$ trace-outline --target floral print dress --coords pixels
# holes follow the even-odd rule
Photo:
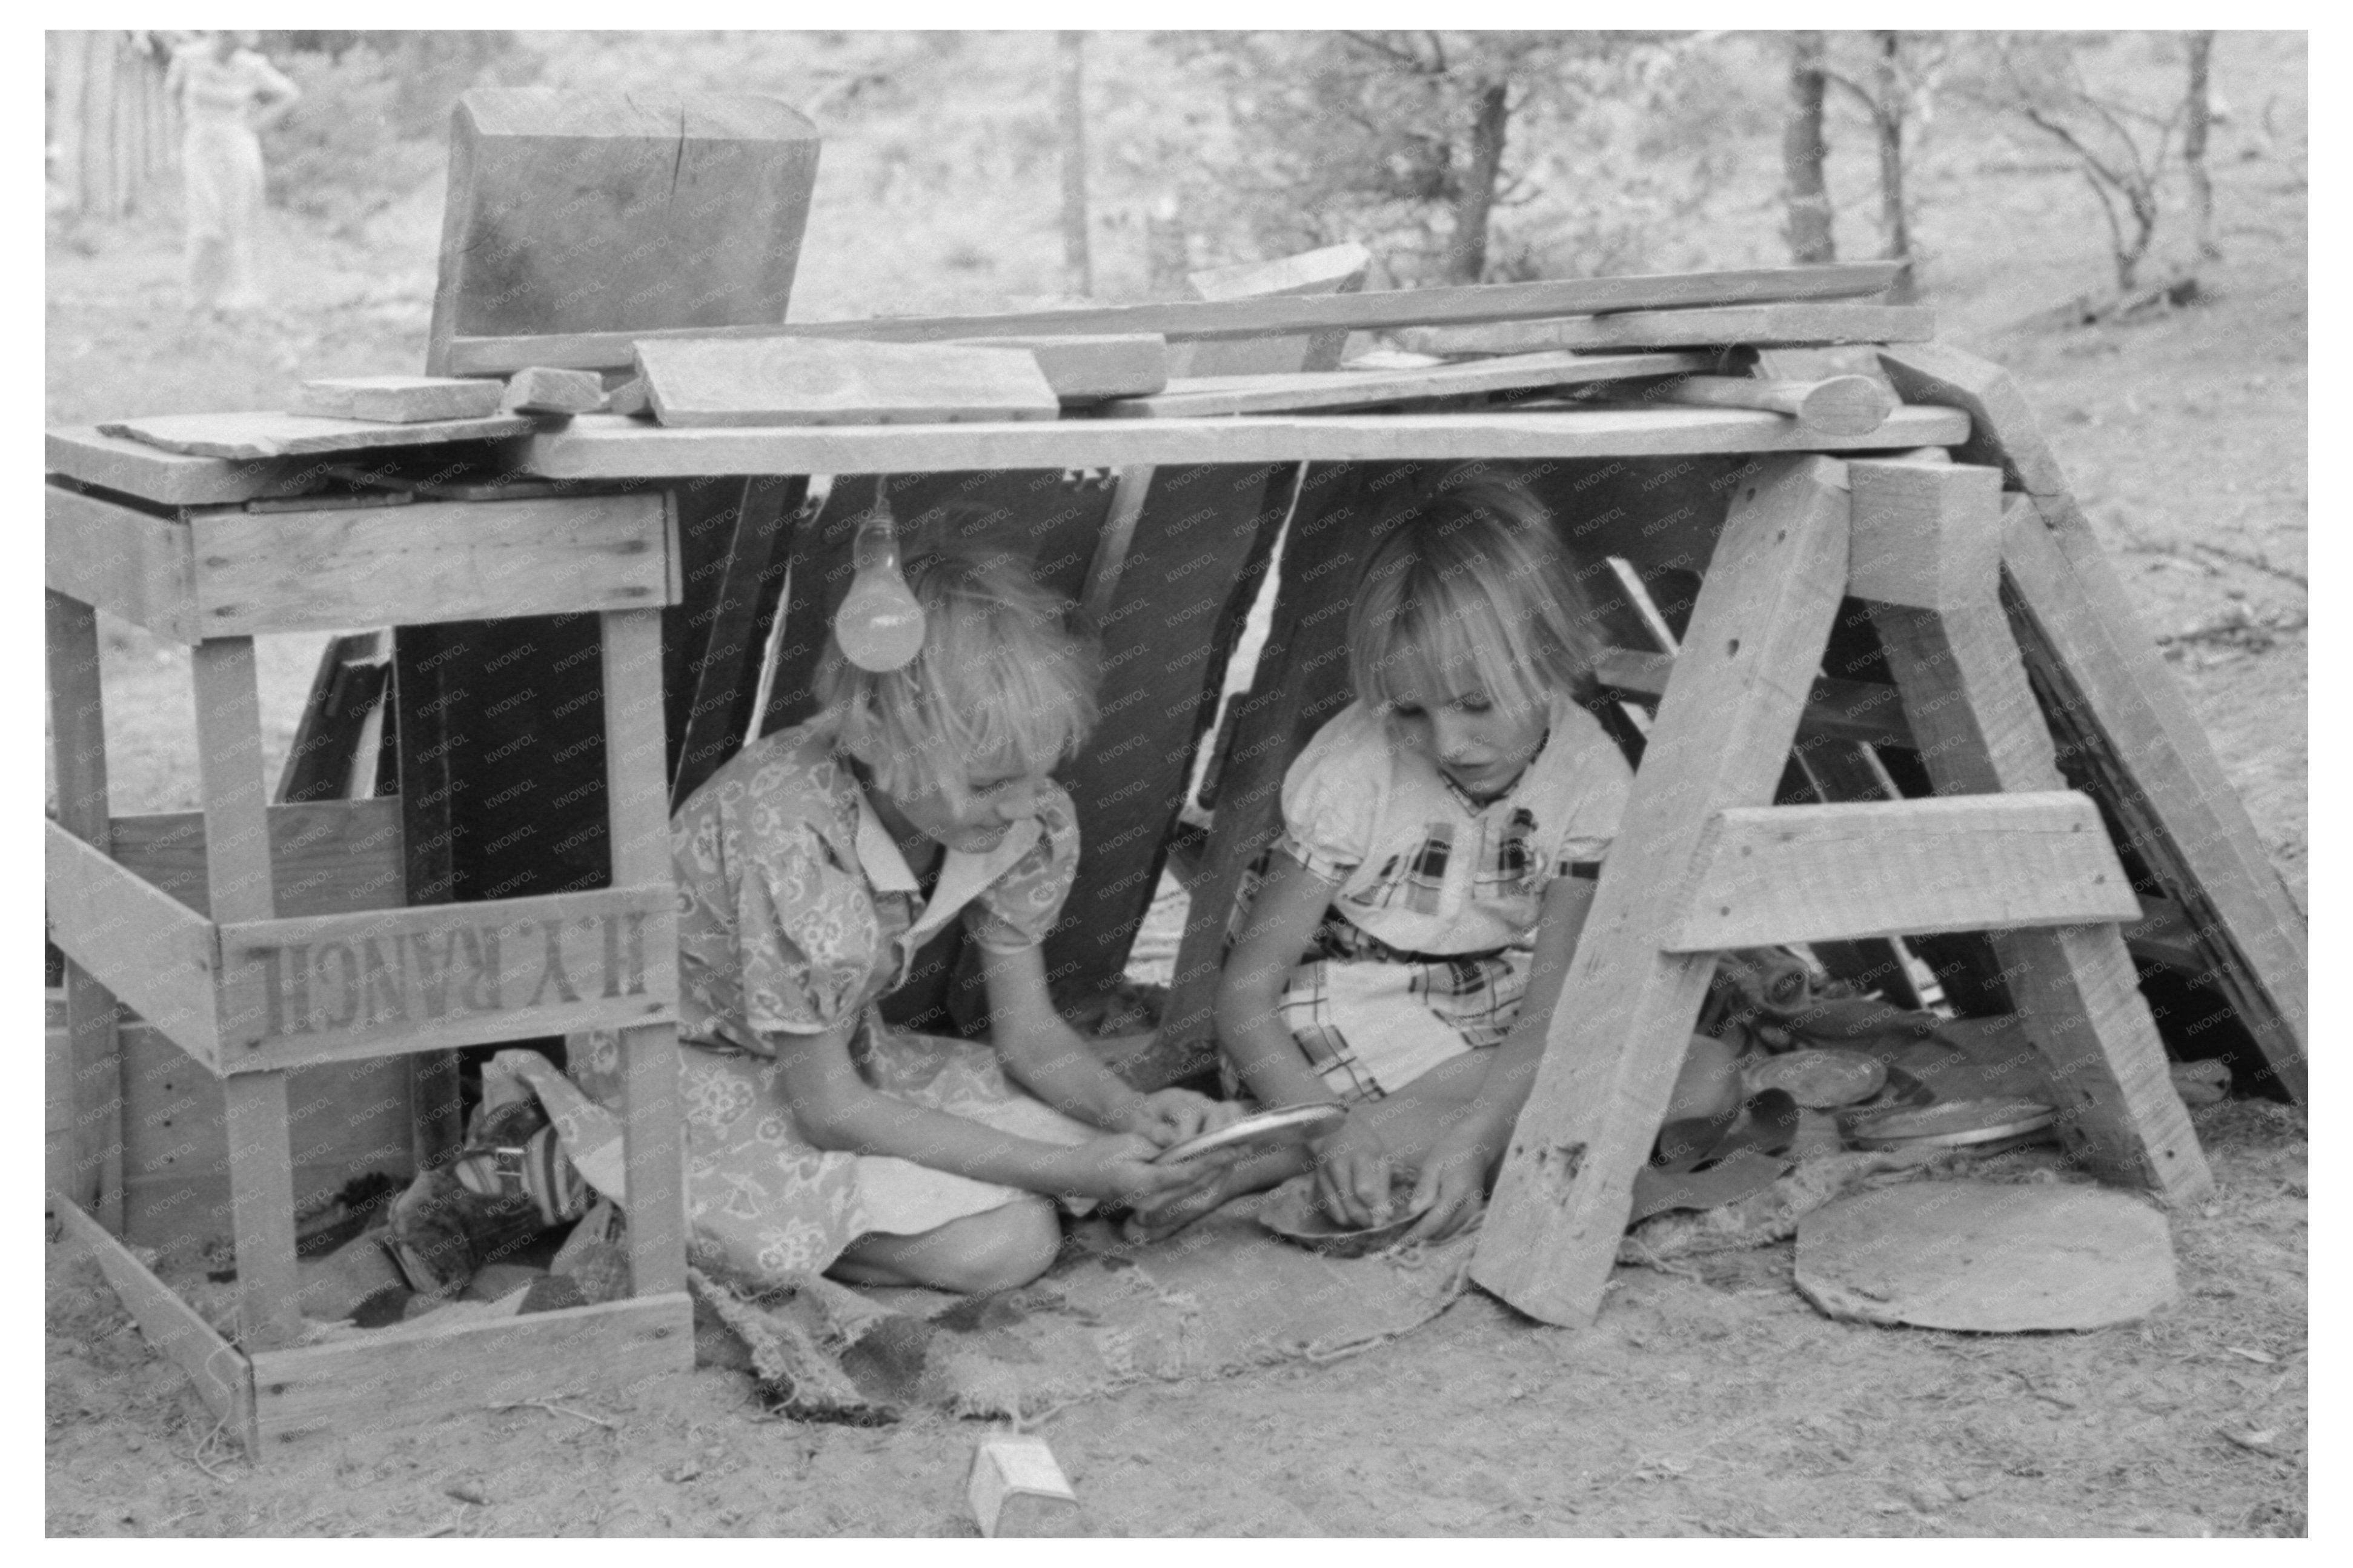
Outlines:
[[[1023,949],[1043,941],[1069,892],[1080,851],[1073,808],[1060,789],[1044,790],[1038,813],[985,855],[949,851],[927,901],[844,758],[803,727],[754,741],[711,778],[677,813],[670,832],[679,890],[681,1050],[691,1260],[755,1287],[828,1266],[866,1233],[915,1234],[1024,1198],[1022,1190],[937,1171],[903,1159],[820,1150],[801,1134],[785,1095],[776,1054],[802,1037],[856,1023],[851,1054],[866,1082],[883,1094],[1041,1142],[1074,1146],[1100,1134],[1014,1087],[987,1044],[899,1032],[883,1025],[874,1003],[906,980],[916,949],[960,913],[973,938],[994,949]],[[602,1032],[572,1042],[572,1076],[592,1097],[617,1108],[621,1076],[617,1037]]]

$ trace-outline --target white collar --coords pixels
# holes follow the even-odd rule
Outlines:
[[[947,847],[936,886],[905,938],[917,946],[1033,848],[1043,832],[1035,817],[1013,823],[997,846],[979,855]],[[883,826],[866,791],[852,780],[859,809],[855,847],[865,875],[875,888],[921,898],[921,887],[889,831]]]

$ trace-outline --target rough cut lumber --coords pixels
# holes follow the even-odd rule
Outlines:
[[[1368,407],[1411,399],[1462,396],[1672,375],[1700,369],[1712,363],[1712,355],[1674,353],[1610,355],[1553,353],[1514,356],[1410,370],[1307,372],[1295,374],[1174,378],[1158,396],[1115,400],[1102,410],[1109,418],[1161,418]]]
[[[291,459],[236,461],[169,452],[142,441],[103,434],[93,426],[48,429],[45,436],[45,466],[51,473],[164,505],[235,503],[256,498],[300,495],[322,490],[331,477],[316,464]]]
[[[1028,349],[1057,397],[1063,403],[1090,403],[1108,398],[1146,396],[1161,391],[1168,380],[1168,344],[1158,334],[1123,334],[1018,336],[951,340],[953,344]]]
[[[195,643],[204,635],[196,608],[192,538],[185,523],[53,483],[44,486],[46,523],[46,582],[50,589],[184,643]]]
[[[1906,399],[1948,403],[1970,411],[1974,431],[1956,453],[1962,461],[1998,466],[2031,505],[2013,504],[2005,518],[2002,550],[2006,603],[2029,668],[2053,698],[2052,718],[2082,761],[2105,780],[2104,797],[2175,900],[2190,911],[2207,964],[2280,1087],[2296,1103],[2305,1102],[2308,1044],[2307,940],[2305,918],[2273,866],[2250,818],[2075,502],[2021,394],[2005,371],[1955,349],[1931,344],[1880,353],[1880,363]]]
[[[217,1061],[217,1034],[212,998],[216,950],[208,921],[157,888],[150,885],[53,821],[45,825],[47,850],[46,904],[53,941],[103,987],[168,1033],[198,1060]]]
[[[627,886],[562,895],[221,924],[220,1072],[238,1074],[612,1026],[622,1017],[650,1022],[669,1019],[676,995],[673,896],[666,881],[656,886]]]
[[[1663,946],[1683,952],[1908,933],[2137,920],[2142,913],[2090,799],[2062,790],[1910,801],[1731,809],[1720,813],[1703,836],[1692,866],[1686,916]]]
[[[692,1364],[692,1306],[681,1291],[640,1296],[569,1310],[451,1325],[428,1318],[333,1342],[257,1353],[252,1359],[257,1457],[380,1429],[390,1412],[405,1424],[480,1412],[488,1407],[599,1389],[622,1390],[645,1378],[689,1371]]]
[[[1814,681],[1799,725],[1800,737],[1821,736],[1870,744],[1910,747],[1913,740],[1893,685],[1821,678]],[[1603,650],[1597,663],[1596,676],[1606,691],[1655,706],[1664,694],[1675,662],[1672,654],[1614,648]]]
[[[533,427],[527,418],[504,414],[412,424],[388,424],[280,412],[169,415],[100,423],[100,433],[130,438],[165,450],[197,456],[246,460],[324,454],[379,447],[423,445],[448,441],[489,441],[528,434]]]
[[[1898,404],[1887,387],[1866,376],[1850,375],[1812,381],[1769,380],[1751,377],[1693,375],[1661,384],[1650,393],[1660,400],[1691,406],[1759,408],[1791,415],[1802,426],[1833,435],[1860,436],[1877,429]]]
[[[53,1212],[66,1229],[90,1250],[100,1268],[151,1346],[165,1354],[187,1374],[206,1408],[250,1449],[253,1387],[249,1365],[203,1318],[152,1273],[128,1248],[62,1194],[53,1202]]]
[[[650,340],[638,346],[637,368],[659,421],[668,427],[934,423],[1056,418],[1060,403],[1030,354],[1021,350],[955,344],[714,340]]]
[[[2043,1050],[2061,1104],[2061,1136],[2073,1155],[2105,1180],[2150,1188],[2170,1202],[2191,1202],[2211,1190],[2211,1177],[2166,1070],[2166,1055],[2116,924],[1992,931],[2003,977],[2031,1034]],[[1935,611],[1874,602],[1870,609],[1919,745],[1921,758],[1940,796],[2053,790],[2063,788],[2052,740],[2000,603],[1989,595],[1977,605]],[[1964,467],[1921,467],[1916,473],[1947,480],[1944,527],[2000,532],[1999,504]]]
[[[1556,321],[1510,321],[1481,325],[1416,327],[1397,334],[1400,346],[1411,352],[1451,355],[1523,353],[1551,350],[1607,351],[1691,346],[1769,346],[1844,343],[1915,343],[1935,337],[1935,313],[1927,307],[1833,303],[1741,305],[1710,309],[1628,311],[1623,313],[1577,316]]]
[[[1597,1310],[1631,1204],[1631,1187],[1662,1118],[1714,967],[1713,955],[1662,952],[1658,942],[1683,918],[1684,874],[1707,827],[1723,809],[1769,803],[1796,731],[1803,697],[1839,608],[1848,548],[1844,465],[1816,456],[1760,462],[1736,493],[1683,641],[1674,683],[1662,704],[1552,1022],[1532,1090],[1513,1135],[1473,1258],[1472,1278],[1522,1311],[1551,1324],[1588,1323]]]
[[[410,424],[476,418],[495,413],[501,406],[501,387],[496,380],[396,376],[306,380],[297,389],[287,411],[290,413],[342,419]]]
[[[1850,466],[1856,509],[1849,571],[1849,594],[1857,599],[1918,609],[1965,610],[1991,601],[1997,593],[2000,539],[1998,529],[1946,526],[1949,508],[1964,503],[1982,516],[1999,514],[2001,477],[1998,470],[1976,464],[1858,461]]]
[[[1386,331],[1423,323],[1462,323],[1791,301],[1851,299],[1883,292],[1894,280],[1898,263],[1862,262],[1829,266],[1556,281],[1313,296],[1278,296],[1222,302],[1187,302],[947,317],[873,318],[855,321],[730,326],[717,332],[689,326],[663,332],[575,329],[533,336],[477,334],[461,324],[439,374],[504,376],[531,364],[621,371],[632,363],[634,343],[659,336],[807,337],[916,342],[1058,334],[1156,333],[1174,342],[1333,331]]]
[[[1188,281],[1201,300],[1227,302],[1245,299],[1355,294],[1361,290],[1371,266],[1371,253],[1360,244],[1351,242],[1263,262],[1249,262],[1189,274]],[[1179,343],[1170,355],[1170,375],[1179,377],[1328,371],[1337,368],[1348,335],[1345,329],[1329,329],[1311,334],[1277,334],[1248,339]]]
[[[528,354],[491,370],[457,367],[448,351],[451,337],[778,323],[786,313],[817,170],[819,144],[815,126],[780,101],[754,95],[524,89],[469,91],[452,110],[449,171],[427,368],[438,375],[507,375],[535,365],[582,369],[627,367],[627,350],[607,366]]]
[[[396,907],[402,904],[402,849],[398,800],[389,798],[271,805],[267,811],[276,908],[288,916]],[[111,820],[113,858],[121,866],[203,916],[209,913],[204,816],[200,811],[118,816]]]
[[[1372,461],[1391,459],[1548,459],[1856,449],[1899,449],[1955,443],[1967,438],[1967,418],[1956,411],[1909,406],[1868,438],[1830,438],[1800,429],[1784,417],[1754,411],[1684,408],[1627,408],[1414,415],[1342,415],[1152,420],[1090,419],[977,425],[668,429],[607,416],[582,416],[565,430],[534,437],[525,462],[531,472],[553,478],[687,477],[713,473],[900,473],[1008,469],[1120,468],[1140,464]]]
[[[49,831],[66,836],[85,862],[103,860],[111,846],[100,652],[96,615],[91,606],[52,589],[45,594],[45,628],[52,768],[58,821]],[[62,970],[66,993],[68,1153],[73,1171],[68,1196],[93,1203],[101,1221],[119,1230],[123,1223],[122,1163],[122,1097],[115,998],[69,950]],[[85,927],[79,943],[96,942],[105,932]],[[146,900],[132,901],[150,916],[156,913]],[[57,904],[50,901],[50,920],[56,920]]]
[[[608,396],[607,411],[617,416],[650,418],[653,413],[646,384],[641,377],[633,376],[612,389]]]
[[[499,406],[511,412],[565,416],[602,410],[607,403],[601,378],[592,372],[534,366],[520,371],[508,380]]]

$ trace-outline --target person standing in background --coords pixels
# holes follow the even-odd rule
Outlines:
[[[174,51],[166,77],[166,90],[183,114],[186,283],[191,309],[220,312],[254,309],[265,302],[254,272],[255,240],[264,194],[264,167],[258,133],[281,121],[300,97],[300,90],[259,52],[255,32],[201,31]]]

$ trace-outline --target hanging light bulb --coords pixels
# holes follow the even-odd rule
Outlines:
[[[834,618],[834,631],[846,657],[855,665],[875,673],[902,669],[920,652],[925,627],[925,614],[906,584],[900,564],[895,522],[887,502],[885,476],[877,476],[874,506],[860,519],[852,541],[854,579]]]

